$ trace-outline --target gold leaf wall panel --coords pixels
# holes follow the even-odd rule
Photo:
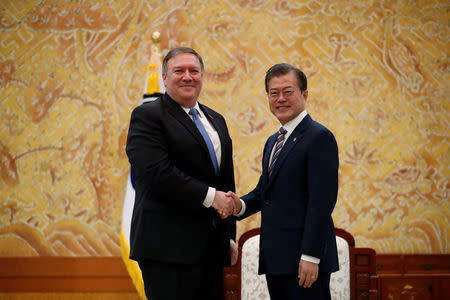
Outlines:
[[[449,123],[450,117],[449,4],[447,0],[423,1],[319,1],[260,0],[184,1],[86,1],[56,0],[14,1],[0,0],[0,138],[0,256],[60,255],[65,256],[120,256],[119,236],[122,204],[129,166],[124,150],[130,111],[140,103],[151,46],[151,33],[158,29],[162,35],[161,48],[164,54],[172,47],[183,45],[194,47],[205,59],[206,69],[204,89],[200,101],[213,107],[226,117],[233,139],[237,189],[240,194],[247,193],[255,186],[261,170],[261,153],[266,138],[277,130],[278,123],[269,111],[263,85],[264,72],[274,63],[288,62],[303,68],[309,79],[308,113],[335,133],[340,149],[340,191],[334,217],[336,225],[353,233],[359,246],[373,247],[380,253],[449,253],[450,178]],[[259,215],[238,223],[238,237],[244,231],[259,225]]]

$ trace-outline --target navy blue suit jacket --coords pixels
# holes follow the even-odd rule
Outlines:
[[[260,274],[268,273],[278,275],[287,275],[298,274],[298,266],[302,254],[308,255],[320,258],[319,272],[333,272],[338,270],[338,262],[336,241],[333,221],[331,215],[336,202],[338,190],[338,168],[339,164],[337,143],[332,133],[322,125],[314,121],[307,115],[294,130],[286,141],[269,177],[268,167],[271,152],[276,140],[277,134],[272,135],[267,141],[264,148],[262,164],[262,174],[256,187],[253,191],[241,198],[247,204],[245,213],[240,220],[261,210],[261,224],[259,270]]]

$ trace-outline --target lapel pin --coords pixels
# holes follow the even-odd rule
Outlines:
[[[293,140],[295,142],[297,138],[295,136]]]

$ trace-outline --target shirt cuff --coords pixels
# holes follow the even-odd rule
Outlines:
[[[244,214],[246,209],[246,205],[244,201],[242,199],[238,199],[241,201],[241,209],[239,213],[234,216],[239,217],[240,217]]]
[[[321,263],[320,262],[320,259],[315,257],[303,254],[301,256],[302,261],[303,260],[317,264]]]
[[[208,208],[211,207],[212,203],[213,203],[216,190],[216,189],[212,187],[208,187],[208,191],[204,200],[203,205]]]

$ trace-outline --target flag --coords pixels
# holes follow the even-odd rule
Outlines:
[[[162,76],[161,55],[159,50],[157,46],[152,45],[151,55],[146,80],[145,87],[143,95],[149,95],[161,93],[165,93],[165,89]]]
[[[126,191],[123,204],[122,217],[122,224],[120,240],[122,258],[125,264],[127,270],[138,293],[142,299],[146,299],[143,281],[141,271],[136,261],[129,259],[130,249],[130,232],[131,222],[135,198],[135,189],[133,172],[130,168],[130,171],[127,182]],[[152,45],[150,61],[147,73],[145,85],[143,92],[143,102],[155,100],[160,94],[165,92],[162,76],[161,55],[157,45]]]

